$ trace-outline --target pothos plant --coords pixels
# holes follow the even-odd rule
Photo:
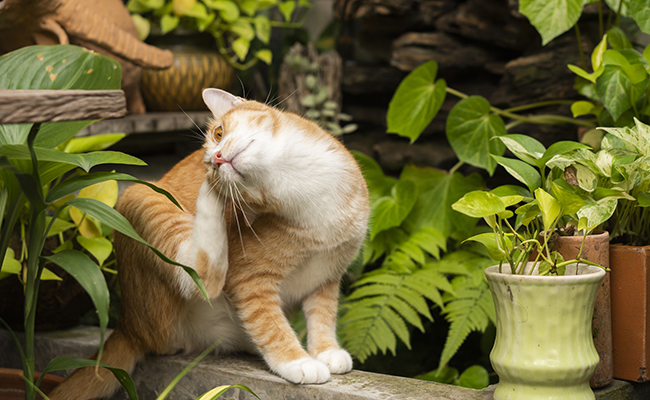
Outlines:
[[[36,305],[41,280],[47,264],[56,264],[76,279],[89,295],[97,310],[100,328],[100,344],[97,361],[68,358],[55,358],[43,372],[87,366],[100,366],[108,368],[126,388],[131,398],[136,398],[133,382],[123,370],[117,369],[100,362],[103,349],[103,341],[108,320],[109,292],[103,275],[98,265],[85,253],[72,249],[65,249],[50,256],[44,256],[42,252],[46,238],[65,210],[76,208],[88,218],[92,217],[106,226],[119,231],[148,246],[166,262],[180,266],[189,273],[207,298],[206,292],[195,271],[168,258],[145,242],[122,216],[110,206],[96,199],[68,196],[90,186],[108,181],[123,180],[147,185],[175,201],[169,194],[153,185],[139,180],[130,175],[113,172],[89,172],[93,166],[103,164],[121,164],[144,165],[142,161],[126,154],[103,150],[77,154],[56,149],[94,121],[73,121],[66,122],[6,125],[0,127],[0,259],[7,260],[8,245],[23,211],[27,209],[25,243],[26,247],[20,272],[25,287],[24,326],[25,337],[22,345],[4,320],[0,320],[12,334],[20,354],[26,379],[26,399],[35,399],[40,380],[33,380],[35,363],[34,332]],[[57,45],[53,46],[28,46],[0,57],[0,89],[120,89],[121,68],[116,61],[76,46]],[[86,173],[82,175],[67,174],[75,168],[80,168]],[[56,204],[64,198],[63,204]]]
[[[269,65],[272,61],[272,52],[269,48],[272,27],[297,28],[302,25],[302,20],[297,20],[298,9],[312,6],[308,0],[243,0],[239,1],[227,0],[129,0],[127,5],[142,40],[149,36],[152,24],[160,29],[163,34],[182,28],[211,33],[215,39],[220,53],[235,67],[244,70],[261,61]],[[270,18],[276,14],[278,18]]]
[[[447,244],[466,238],[474,225],[453,212],[450,205],[478,187],[467,184],[470,180],[457,172],[464,163],[484,169],[492,176],[499,163],[516,176],[520,164],[529,164],[540,180],[534,184],[524,183],[528,189],[502,188],[491,194],[479,194],[496,205],[495,212],[486,215],[494,225],[509,229],[502,218],[512,212],[506,208],[522,202],[516,224],[527,221],[530,236],[570,222],[573,216],[576,230],[585,233],[604,215],[611,201],[580,195],[548,164],[553,176],[547,177],[546,163],[560,154],[576,154],[582,149],[543,148],[542,144],[516,143],[527,140],[507,133],[520,124],[572,124],[579,127],[594,128],[600,124],[627,125],[634,115],[642,119],[647,116],[647,49],[640,55],[619,27],[620,15],[632,18],[643,32],[650,33],[649,1],[606,0],[610,11],[606,24],[603,2],[599,1],[599,17],[602,41],[591,56],[596,75],[589,75],[582,48],[577,46],[576,51],[581,55],[582,67],[569,67],[578,74],[577,87],[592,100],[585,102],[562,100],[528,104],[508,109],[495,108],[484,97],[467,95],[447,86],[445,80],[436,78],[438,70],[436,61],[426,62],[411,72],[399,85],[389,105],[387,116],[388,132],[407,137],[414,142],[437,114],[449,93],[461,99],[450,111],[446,124],[447,138],[459,161],[449,172],[430,170],[419,175],[415,167],[406,167],[398,181],[383,177],[379,168],[365,164],[364,172],[374,200],[372,204],[373,221],[362,259],[356,266],[357,273],[373,261],[381,261],[381,268],[362,274],[343,306],[341,334],[361,361],[371,354],[394,348],[395,336],[408,340],[403,322],[419,327],[412,310],[428,318],[423,305],[428,293],[433,304],[445,306],[443,313],[451,323],[437,373],[441,372],[471,331],[483,331],[493,319],[494,307],[481,270],[492,262],[488,257],[472,258],[474,268],[480,269],[474,279],[464,279],[466,267],[458,266],[446,271],[452,278],[452,291],[444,291],[440,302],[436,295],[444,284],[436,281],[437,291],[425,291],[420,285],[428,266],[445,265],[445,260],[458,258],[460,264],[471,258],[466,251]],[[519,11],[528,18],[540,33],[544,45],[573,27],[581,44],[578,22],[584,6],[594,1],[574,0],[520,0]],[[523,115],[525,111],[554,104],[572,104],[573,116],[553,115]],[[437,232],[413,230],[421,225],[409,221],[412,216],[421,216],[437,228]],[[506,147],[512,148],[523,147],[518,161],[503,158]],[[585,203],[580,209],[595,211],[591,219],[580,218],[575,203],[576,198]],[[558,263],[553,254],[547,253],[550,273]],[[534,247],[534,243],[518,237],[517,245]],[[410,308],[402,307],[400,301],[408,297]],[[421,288],[417,291],[403,290],[401,285]],[[495,246],[493,256],[505,257]],[[423,243],[423,234],[436,237]],[[463,292],[453,282],[464,282]],[[512,263],[523,257],[513,253]],[[448,250],[438,261],[440,250]],[[589,119],[579,118],[591,114],[596,118]]]

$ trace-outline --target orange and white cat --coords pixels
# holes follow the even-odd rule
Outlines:
[[[106,342],[102,362],[131,371],[144,354],[170,354],[201,351],[217,340],[221,341],[217,351],[247,351],[261,354],[272,371],[294,383],[324,383],[334,374],[346,373],[352,369],[351,356],[337,344],[335,331],[340,279],[362,244],[366,232],[369,210],[367,186],[355,160],[342,144],[315,124],[294,114],[283,112],[254,101],[247,101],[218,89],[206,89],[202,96],[215,117],[206,133],[204,148],[187,157],[156,183],[171,193],[182,206],[182,211],[165,197],[141,185],[131,185],[121,196],[116,208],[127,218],[142,237],[170,257],[195,269],[206,287],[212,306],[204,299],[187,273],[180,268],[164,263],[146,247],[116,232],[115,243],[123,301],[121,317],[115,330]],[[84,368],[76,371],[50,395],[51,399],[83,399],[108,396],[119,387],[117,380],[105,369]],[[307,352],[301,345],[286,317],[287,312],[302,304],[307,324]]]

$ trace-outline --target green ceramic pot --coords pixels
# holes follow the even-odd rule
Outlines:
[[[488,267],[485,272],[495,303],[497,322],[497,335],[490,357],[493,368],[499,376],[499,382],[494,393],[494,399],[543,399],[547,400],[596,399],[589,385],[589,381],[597,366],[599,358],[593,343],[591,328],[592,315],[596,294],[606,272],[599,267],[580,265],[576,272],[576,265],[570,265],[564,276],[538,276],[535,270],[532,275],[512,275],[506,266],[500,274],[498,266]],[[526,272],[530,271],[530,262]]]

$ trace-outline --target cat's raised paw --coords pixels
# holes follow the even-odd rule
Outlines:
[[[352,361],[351,357],[348,352],[342,349],[335,349],[333,350],[328,350],[317,355],[316,359],[324,363],[328,368],[331,373],[336,374],[343,374],[349,372],[352,368]]]
[[[278,374],[290,382],[302,384],[312,384],[323,383],[329,380],[330,376],[330,372],[327,366],[322,362],[309,357],[305,357],[300,359],[278,365],[277,370]]]

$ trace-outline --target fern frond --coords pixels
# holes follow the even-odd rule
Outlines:
[[[452,285],[443,275],[432,269],[421,269],[409,274],[402,275],[387,269],[381,269],[364,275],[353,285],[354,290],[341,307],[343,314],[339,321],[341,339],[348,351],[363,362],[367,357],[380,351],[384,353],[389,350],[395,355],[397,338],[410,348],[410,333],[408,325],[412,325],[424,332],[421,316],[433,321],[426,299],[442,304],[442,297],[439,291],[442,287],[452,289]]]
[[[439,364],[439,368],[444,367],[455,354],[470,333],[474,331],[484,332],[490,321],[495,322],[495,314],[493,301],[489,287],[482,275],[472,273],[468,276],[459,276],[452,280],[452,285],[456,294],[446,303],[445,317],[450,323],[448,334]],[[486,259],[473,269],[482,273],[482,268],[491,263],[490,259]]]

